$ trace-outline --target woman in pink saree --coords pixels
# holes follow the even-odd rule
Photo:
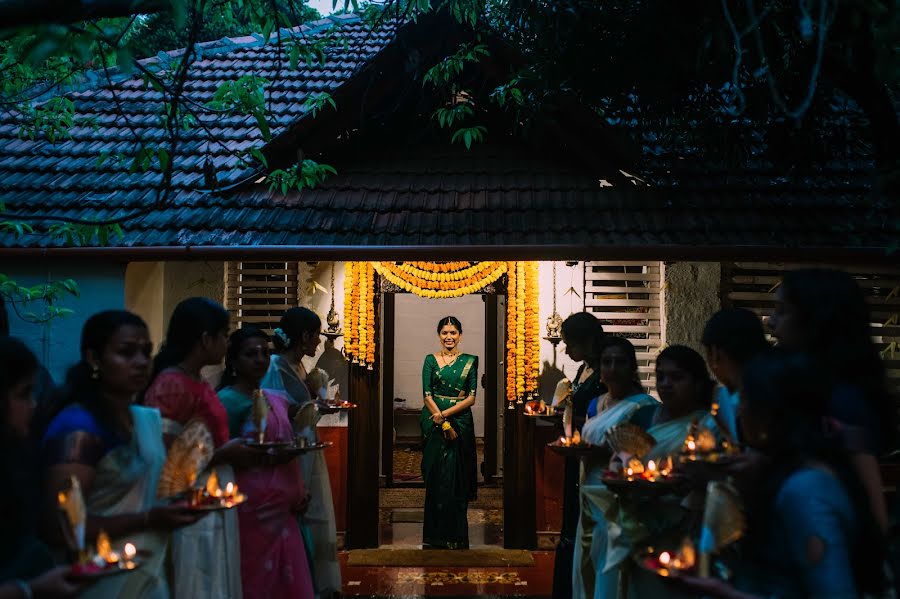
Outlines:
[[[312,599],[314,595],[311,573],[297,516],[307,508],[308,497],[295,456],[280,456],[261,453],[259,465],[236,470],[237,485],[249,500],[238,508],[240,532],[241,574],[244,599],[277,597],[282,598]],[[259,385],[269,366],[268,338],[258,329],[246,327],[231,334],[226,361],[226,369],[218,395],[227,412],[231,436],[258,439],[258,427],[262,421],[265,442],[290,442],[293,438],[293,429],[287,412],[287,398],[277,391],[259,389]],[[254,415],[254,398],[265,403],[265,407]]]

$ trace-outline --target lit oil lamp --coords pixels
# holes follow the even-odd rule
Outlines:
[[[238,485],[231,482],[227,483],[224,490],[219,486],[219,481],[215,469],[207,480],[204,488],[194,489],[191,499],[191,505],[195,507],[199,507],[219,505],[229,508],[242,503],[246,498],[243,494],[239,492]]]
[[[96,553],[93,562],[100,567],[110,566],[119,562],[120,557],[118,553],[112,550],[111,543],[109,538],[105,531],[100,530],[97,537],[96,544]]]
[[[693,423],[684,442],[680,459],[682,463],[695,461],[712,462],[718,462],[722,457],[734,455],[741,450],[726,437],[719,441],[711,429],[697,427],[697,423]]]
[[[105,531],[100,530],[97,537],[94,553],[84,560],[73,566],[73,573],[77,575],[94,576],[103,575],[111,570],[133,570],[139,566],[136,560],[137,550],[133,543],[126,543],[121,554],[113,549],[110,539]]]
[[[648,553],[644,560],[645,566],[663,577],[678,576],[693,571],[696,563],[696,552],[693,544],[689,538],[685,538],[678,550],[673,553],[665,550],[658,555],[654,555],[652,548],[648,549]]]
[[[136,566],[134,559],[137,553],[135,545],[131,543],[126,543],[123,550],[124,562],[123,567],[127,569],[134,569]]]
[[[535,398],[525,404],[524,413],[529,416],[543,416],[551,414],[551,410],[544,400],[538,397],[533,397]]]

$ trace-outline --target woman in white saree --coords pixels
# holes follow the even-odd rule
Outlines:
[[[646,409],[636,413],[633,422],[644,428],[657,442],[643,460],[659,463],[670,457],[676,458],[682,450],[685,439],[693,426],[707,429],[718,436],[716,423],[710,412],[715,386],[701,355],[689,347],[673,345],[662,351],[656,359],[656,381],[661,403],[656,407]],[[694,502],[694,493],[687,496],[668,495],[656,498],[651,501],[611,502],[605,513],[610,523],[605,572],[620,569],[623,578],[620,582],[620,592],[625,591],[629,597],[680,596],[675,590],[660,585],[657,577],[634,568],[621,567],[633,550],[648,542],[659,542],[664,536],[675,535],[680,539],[690,522],[693,509],[700,509],[702,503]]]
[[[585,458],[582,465],[581,490],[581,514],[576,535],[573,581],[573,598],[603,598],[615,596],[618,578],[617,571],[608,574],[602,573],[606,561],[607,539],[607,523],[603,513],[603,504],[591,500],[606,489],[600,480],[608,464],[608,459],[598,458]],[[630,420],[641,408],[658,405],[657,400],[644,392],[638,377],[638,366],[634,347],[630,341],[621,337],[607,336],[599,339],[595,351],[599,357],[600,377],[608,392],[599,397],[597,415],[587,421],[582,430],[582,438],[593,446],[602,444],[607,431],[616,425]]]

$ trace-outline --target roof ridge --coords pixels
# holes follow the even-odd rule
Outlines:
[[[119,65],[104,69],[93,69],[80,74],[77,82],[53,85],[30,101],[35,106],[53,98],[72,93],[79,93],[95,90],[109,83],[114,84],[138,78],[134,69],[123,70]],[[216,40],[195,43],[194,47],[198,60],[243,48],[263,47],[267,42],[260,33],[252,32],[242,36],[226,36]],[[330,15],[318,20],[306,23],[290,28],[282,28],[270,34],[268,41],[278,40],[279,32],[282,36],[298,34],[307,35],[323,32],[335,25],[362,20],[359,15],[352,13],[337,15]],[[177,57],[183,56],[187,47],[166,51],[159,51],[156,55],[136,61],[149,70],[156,72],[165,71]]]

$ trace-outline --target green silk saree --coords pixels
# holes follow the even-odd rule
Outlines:
[[[454,441],[446,440],[439,425],[434,425],[428,406],[423,406],[420,421],[424,442],[422,474],[426,487],[423,535],[423,543],[428,546],[452,549],[469,548],[467,514],[468,502],[475,499],[477,479],[474,423],[471,408],[447,418],[458,436]],[[430,396],[440,410],[447,410],[475,393],[477,385],[477,356],[462,354],[450,365],[440,367],[434,355],[428,354],[423,365],[423,395]]]

